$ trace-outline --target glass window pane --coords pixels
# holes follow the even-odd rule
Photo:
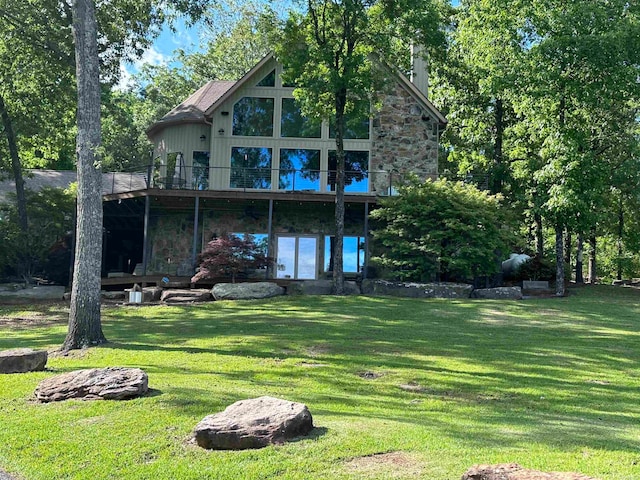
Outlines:
[[[368,178],[368,173],[369,153],[366,151],[345,151],[345,192],[350,193],[365,193],[369,191]],[[335,151],[329,151],[328,158],[327,187],[328,191],[335,191],[336,175],[337,162]]]
[[[297,279],[316,279],[316,247],[317,239],[312,237],[298,237],[298,260]]]
[[[272,149],[261,147],[232,147],[230,166],[231,164],[230,188],[267,189],[271,189],[271,179]]]
[[[269,74],[264,77],[261,81],[256,84],[256,86],[261,87],[259,86],[266,87],[274,87],[275,85],[275,79],[276,77],[275,70],[272,70]]]
[[[278,237],[277,242],[277,278],[295,278],[296,237]]]
[[[364,237],[346,236],[343,239],[343,271],[346,273],[357,273],[361,271],[364,265],[365,253],[364,246],[365,248]],[[333,236],[325,236],[324,261],[324,271],[328,272],[333,270],[332,254],[334,238]]]
[[[194,189],[199,190],[206,190],[209,186],[209,167],[210,153],[202,151],[194,151],[193,154],[192,183]]]
[[[370,139],[369,131],[370,119],[368,115],[361,117],[347,118],[345,128],[344,139]],[[331,121],[329,125],[329,132],[330,138],[335,138],[335,122]]]
[[[294,190],[298,191],[303,190],[320,191],[320,150],[294,149],[280,149],[280,156],[279,184],[278,188],[282,190]]]
[[[317,121],[313,121],[301,115],[300,109],[293,98],[282,98],[282,105],[281,128],[281,137],[316,138],[320,138],[321,134],[321,123]]]
[[[274,98],[243,97],[234,105],[233,114],[233,135],[238,136],[273,136],[274,102]]]

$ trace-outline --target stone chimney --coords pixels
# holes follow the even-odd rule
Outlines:
[[[428,62],[426,59],[426,53],[423,46],[411,44],[411,70],[410,81],[428,98],[429,83],[428,70]]]

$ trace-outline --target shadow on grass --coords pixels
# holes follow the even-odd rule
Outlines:
[[[434,300],[428,301],[392,298],[342,297],[284,298],[259,302],[223,302],[185,307],[109,310],[104,317],[104,330],[111,342],[99,348],[135,353],[149,374],[174,379],[177,385],[162,385],[162,394],[155,401],[182,414],[196,418],[219,411],[248,393],[291,395],[310,406],[313,415],[352,418],[375,418],[428,429],[478,447],[495,447],[545,443],[568,450],[577,446],[635,451],[637,445],[624,431],[640,419],[638,396],[640,357],[640,292],[601,288],[582,291],[568,299],[531,300],[522,302]],[[13,331],[10,339],[0,339],[0,348],[13,341],[12,347],[60,344],[64,336],[43,328],[29,333]],[[423,387],[419,392],[404,392],[397,387],[410,381]],[[357,377],[363,371],[380,372],[382,376],[371,380]],[[320,368],[306,368],[299,363],[327,365]],[[219,385],[232,385],[233,391],[220,391]]]

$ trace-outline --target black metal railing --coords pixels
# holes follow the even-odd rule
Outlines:
[[[225,167],[183,166],[178,169],[171,169],[168,174],[166,167],[150,166],[144,171],[120,172],[103,173],[103,194],[114,194],[149,189],[186,190],[240,190],[246,192],[264,190],[284,192],[317,193],[328,193],[335,192],[337,175],[335,170],[301,169],[274,169],[267,167],[246,168],[242,167]],[[400,172],[362,169],[345,171],[345,194],[368,194],[382,196],[393,195],[397,193],[395,186],[405,176]]]

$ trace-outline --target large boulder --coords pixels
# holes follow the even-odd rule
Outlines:
[[[287,287],[287,295],[331,295],[333,288],[333,280],[305,280],[291,282]],[[350,295],[360,295],[360,289],[355,281],[344,281],[345,294]]]
[[[163,290],[164,291],[162,287],[154,286],[156,287],[142,287],[142,302],[145,303],[156,302],[160,301]]]
[[[195,428],[194,433],[195,440],[199,446],[207,449],[226,450],[238,450],[264,447],[271,444],[281,444],[289,439],[308,434],[313,428],[312,417],[307,407],[303,404],[270,397],[265,396],[257,398],[239,401],[229,406],[222,412],[205,417]]]
[[[595,478],[576,473],[556,472],[544,472],[526,469],[515,463],[509,464],[483,465],[476,465],[471,468],[462,476],[462,480],[597,480]]]
[[[516,286],[514,287],[501,287],[482,289],[477,289],[473,291],[472,296],[473,298],[484,299],[498,299],[519,300],[523,299],[522,290],[520,287]]]
[[[401,282],[393,282],[382,280],[367,280],[363,281],[362,289],[364,294],[375,296],[381,295],[414,298],[469,298],[473,289],[472,285],[457,283],[423,283]]]
[[[121,400],[133,398],[144,395],[148,390],[148,376],[144,371],[138,368],[130,368],[111,367],[107,368],[78,370],[48,378],[40,382],[35,391],[36,399],[42,403],[76,398],[86,400]]]
[[[168,289],[162,291],[160,301],[167,303],[181,303],[204,302],[212,300],[212,296],[210,290],[206,289]]]
[[[275,283],[269,282],[249,282],[245,283],[218,283],[212,288],[211,293],[216,300],[231,300],[254,299],[260,299],[278,296],[284,294],[284,288],[279,286]]]
[[[33,371],[40,371],[45,369],[48,357],[47,351],[37,351],[26,348],[18,349],[0,351],[0,373],[21,373]]]

